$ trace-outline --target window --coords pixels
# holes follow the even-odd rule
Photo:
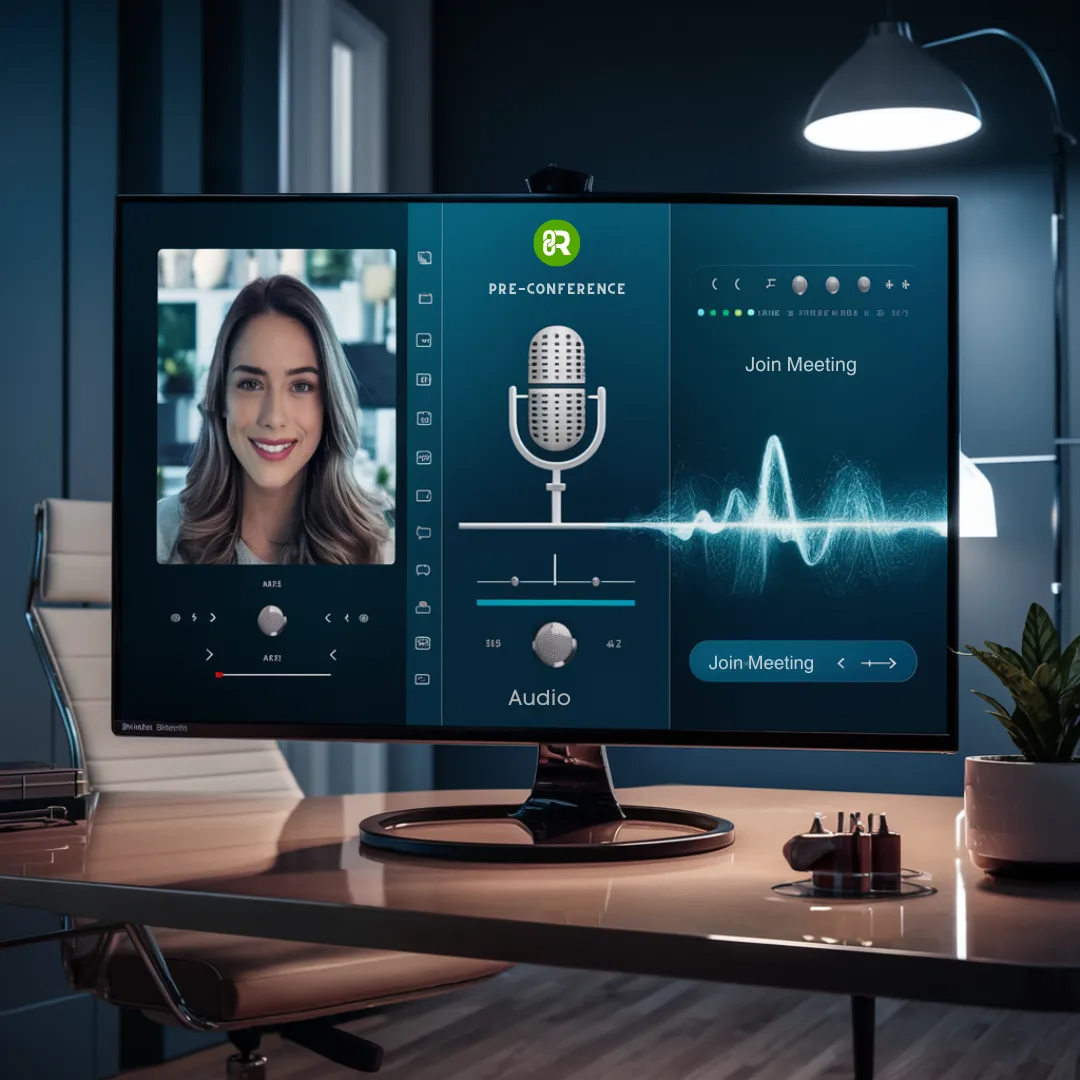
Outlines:
[[[387,49],[385,35],[346,0],[282,0],[280,131],[280,189],[284,192],[381,192],[387,189]]]
[[[345,193],[353,191],[353,114],[354,76],[353,71],[354,52],[346,43],[334,41],[332,47],[331,79],[332,83],[331,116],[331,158],[332,190],[336,193]]]

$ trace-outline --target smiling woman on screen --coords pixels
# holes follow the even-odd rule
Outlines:
[[[352,468],[359,442],[357,393],[352,374],[325,308],[311,290],[295,277],[280,275],[248,283],[232,303],[217,338],[201,409],[203,421],[183,490],[157,502],[158,562],[201,564],[359,564],[393,562],[393,540],[383,514],[358,485]]]

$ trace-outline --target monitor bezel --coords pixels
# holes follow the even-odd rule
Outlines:
[[[122,658],[123,612],[120,558],[112,559],[111,723],[114,735],[149,738],[240,738],[459,745],[533,745],[541,743],[599,744],[648,747],[765,748],[955,753],[959,742],[958,659],[956,651],[958,630],[959,486],[958,276],[958,197],[949,195],[911,194],[771,193],[593,193],[419,194],[117,195],[114,234],[114,418],[123,416],[121,259],[124,207],[133,204],[260,202],[275,204],[375,202],[494,203],[579,202],[753,205],[916,206],[946,208],[948,259],[948,412],[949,444],[953,449],[948,486],[947,587],[946,731],[939,734],[692,730],[664,729],[454,727],[430,726],[325,724],[188,722],[188,732],[120,732],[118,670]],[[114,420],[113,471],[113,537],[120,536],[123,516],[122,466],[123,424]]]

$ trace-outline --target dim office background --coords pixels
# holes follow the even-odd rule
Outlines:
[[[0,492],[0,675],[5,691],[0,724],[0,759],[63,759],[65,743],[21,615],[30,559],[32,505],[42,497],[111,498],[111,250],[113,193],[328,191],[463,192],[522,191],[524,177],[549,161],[595,173],[597,190],[942,192],[960,195],[960,352],[963,447],[971,457],[1052,453],[1049,115],[1042,86],[1020,51],[993,39],[954,45],[942,59],[970,83],[987,124],[976,140],[905,155],[844,156],[815,150],[800,139],[800,122],[818,85],[860,42],[869,22],[884,15],[860,0],[839,0],[828,8],[776,0],[766,13],[718,0],[670,0],[666,4],[564,0],[541,5],[485,0],[1,0],[0,5],[0,258],[5,260],[0,306],[12,465]],[[619,785],[672,781],[957,794],[964,753],[1005,751],[1006,734],[963,694],[960,756],[618,749],[610,757]],[[114,1075],[123,1057],[169,1055],[192,1045],[186,1032],[154,1036],[128,1026],[121,1041],[116,1009],[69,993],[54,946],[0,956],[0,1052],[33,1061],[38,1075],[86,1080]],[[999,536],[962,542],[960,637],[1013,641],[1031,599],[1050,603],[1052,465],[986,466],[996,494]],[[525,785],[534,759],[527,748],[385,747],[291,743],[285,752],[308,793],[401,788]],[[1080,117],[1080,12],[1059,0],[968,5],[955,0],[911,0],[899,8],[922,40],[998,24],[1028,39],[1051,69],[1067,120]],[[28,933],[52,928],[52,917],[0,908],[5,931]],[[335,40],[339,45],[333,96],[320,99],[312,65],[330,63]],[[984,675],[965,664],[961,685],[987,688]]]

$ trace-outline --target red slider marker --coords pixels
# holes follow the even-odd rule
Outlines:
[[[219,678],[223,677],[223,673],[219,671],[215,673],[215,678]]]

